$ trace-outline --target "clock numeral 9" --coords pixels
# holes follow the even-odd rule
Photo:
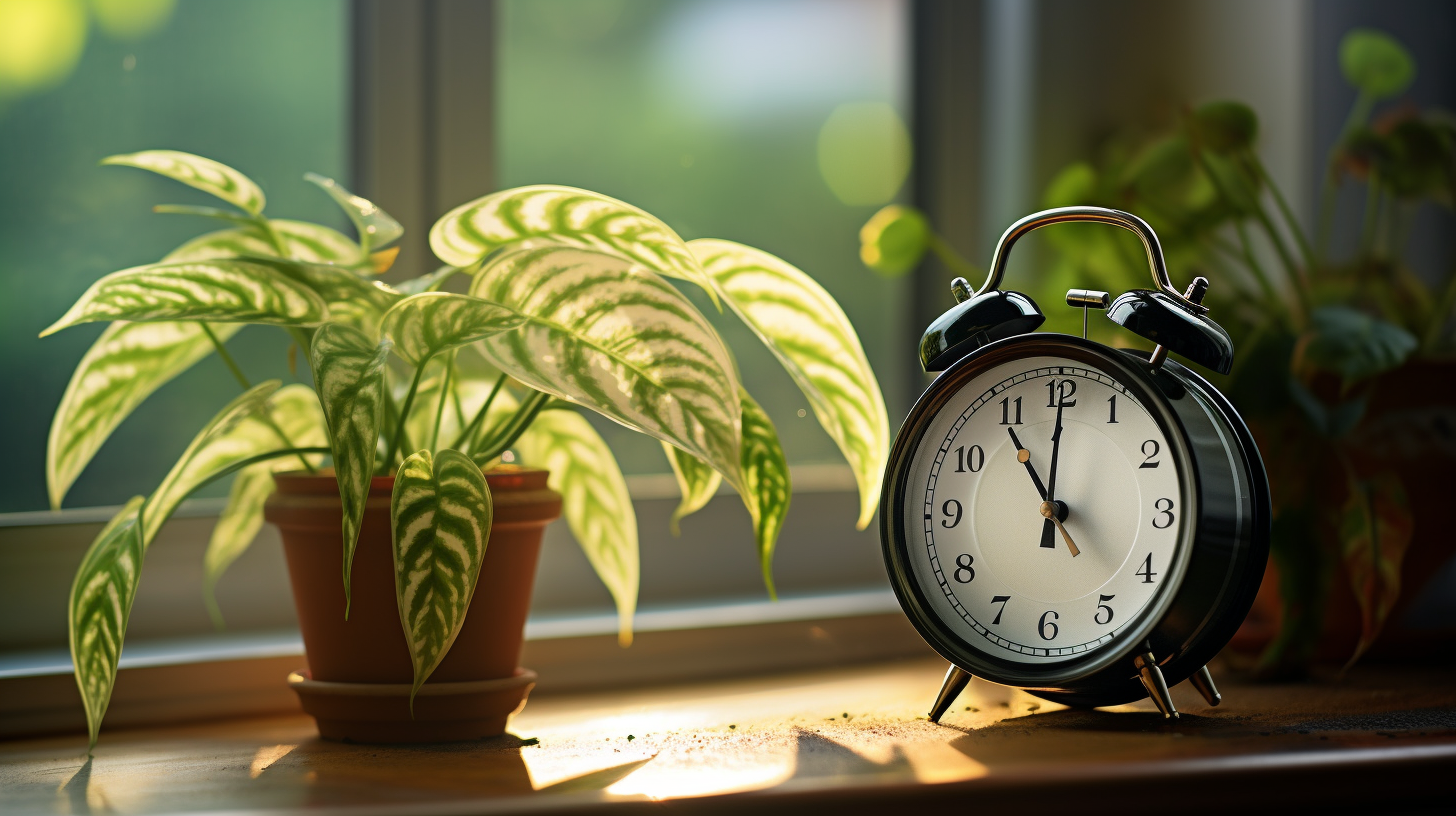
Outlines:
[[[1059,619],[1059,615],[1054,609],[1046,612],[1041,616],[1038,626],[1039,634],[1043,640],[1051,641],[1056,637],[1059,631],[1058,624],[1054,622]],[[1047,617],[1051,618],[1050,622]]]
[[[975,473],[980,471],[984,464],[984,450],[979,446],[971,446],[968,452],[965,446],[961,446],[956,449],[957,459],[956,473],[969,472]]]
[[[1165,529],[1171,526],[1175,522],[1175,517],[1173,512],[1174,502],[1168,498],[1160,498],[1155,503],[1155,507],[1159,512],[1152,521],[1152,525],[1157,529]]]
[[[1073,397],[1076,391],[1077,383],[1070,379],[1059,380],[1052,379],[1047,382],[1048,396],[1047,408],[1064,407],[1076,407],[1076,401]]]
[[[1107,603],[1114,599],[1116,595],[1099,595],[1099,604],[1096,612],[1094,616],[1094,622],[1100,625],[1106,625],[1112,622],[1114,615],[1113,609]],[[1106,616],[1103,620],[1103,613],[1105,610]]]
[[[973,568],[974,558],[968,554],[962,553],[956,557],[956,561],[957,567],[953,573],[954,580],[960,583],[969,583],[975,579],[975,572]]]
[[[956,527],[961,519],[963,512],[962,506],[958,500],[950,499],[945,502],[942,507],[943,514],[948,517],[955,516],[950,520],[942,519],[942,526],[948,529]]]

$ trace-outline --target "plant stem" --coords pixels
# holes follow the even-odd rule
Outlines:
[[[985,275],[968,261],[937,233],[932,230],[928,234],[928,245],[931,250],[942,263],[955,274],[966,279],[974,284],[975,280]]]
[[[539,413],[552,399],[551,395],[534,390],[523,402],[515,414],[487,441],[483,450],[471,457],[477,464],[483,467],[512,446],[529,427]]]
[[[1456,272],[1448,278],[1444,290],[1433,311],[1422,341],[1422,350],[1428,353],[1434,351],[1453,308],[1456,304]]]
[[[395,431],[390,440],[385,458],[386,467],[392,467],[400,441],[405,432],[405,424],[409,415],[413,402],[424,372],[430,360],[425,358],[417,368],[404,402],[400,410]]]
[[[290,455],[298,455],[302,460],[306,455],[315,454],[327,455],[333,453],[329,447],[290,447],[256,455],[234,463],[211,475],[198,484],[188,495],[204,487],[254,464],[264,461]]]
[[[1352,106],[1351,111],[1335,143],[1329,151],[1317,226],[1316,245],[1317,253],[1316,257],[1317,265],[1321,265],[1327,256],[1331,234],[1333,217],[1339,189],[1336,174],[1336,159],[1342,146],[1351,132],[1366,121],[1374,104],[1375,99],[1362,91]]]
[[[283,240],[272,225],[270,220],[261,215],[256,215],[253,220],[263,232],[265,238],[273,247],[279,258],[286,259],[290,258]]]
[[[1360,254],[1362,258],[1375,256],[1374,242],[1381,200],[1381,194],[1376,172],[1372,169],[1367,194],[1366,204],[1360,239]]]
[[[429,449],[433,451],[437,450],[440,425],[444,415],[445,407],[451,392],[455,361],[455,351],[452,350],[447,358],[435,417],[430,439]]]
[[[211,342],[219,356],[227,366],[244,391],[250,390],[253,386],[220,340],[206,322],[197,322]],[[262,417],[264,421],[275,433],[284,445],[291,448],[295,445],[271,415],[265,412]],[[317,469],[300,454],[299,459],[308,473],[315,473]]]
[[[507,378],[506,374],[502,373],[495,383],[486,400],[468,425],[464,427],[450,448],[468,453],[465,445],[474,439],[476,432],[485,418],[492,404]]]
[[[1311,274],[1315,271],[1313,250],[1285,198],[1256,154],[1249,150],[1249,158],[1264,185],[1269,189],[1278,209],[1282,215],[1289,231],[1293,235],[1298,246],[1307,271]]]
[[[1272,282],[1255,255],[1246,230],[1242,221],[1235,219],[1234,223],[1242,248],[1245,262],[1253,274],[1271,305],[1279,311],[1287,311],[1287,306],[1274,287]]]

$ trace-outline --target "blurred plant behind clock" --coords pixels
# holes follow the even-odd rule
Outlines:
[[[1339,68],[1357,96],[1324,168],[1315,229],[1306,232],[1255,150],[1260,121],[1249,105],[1222,100],[1182,109],[1174,129],[1150,138],[1114,136],[1092,158],[1067,164],[1045,188],[1041,206],[1103,205],[1139,214],[1157,231],[1176,281],[1202,274],[1216,282],[1209,295],[1214,317],[1232,334],[1239,353],[1229,378],[1214,378],[1252,425],[1269,471],[1275,507],[1272,567],[1260,599],[1269,603],[1276,574],[1280,630],[1266,641],[1254,669],[1265,678],[1300,675],[1314,657],[1329,618],[1359,615],[1344,627],[1359,634],[1342,645],[1351,665],[1373,645],[1389,618],[1453,553],[1453,541],[1429,506],[1444,507],[1450,486],[1452,379],[1456,340],[1451,324],[1456,278],[1449,270],[1413,270],[1405,258],[1417,210],[1430,204],[1450,212],[1456,197],[1456,115],[1417,107],[1401,98],[1417,73],[1416,60],[1400,42],[1379,30],[1349,30],[1339,44]],[[1093,286],[1116,293],[1150,285],[1141,249],[1131,235],[1099,226],[1070,225],[1046,232],[1055,260],[1040,281],[1009,283],[1010,288],[1027,288],[1048,314],[1047,330],[1080,333],[1080,315],[1058,307],[1067,288]],[[861,259],[887,277],[902,274],[932,252],[950,269],[979,283],[984,273],[959,256],[915,208],[892,205],[877,213],[861,231]],[[1345,185],[1363,188],[1365,204],[1355,242],[1336,234],[1336,197]],[[1125,347],[1142,341],[1100,320],[1092,339]]]

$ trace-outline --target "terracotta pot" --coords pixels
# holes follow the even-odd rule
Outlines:
[[[502,469],[485,474],[494,503],[494,518],[474,597],[457,640],[415,699],[412,716],[408,700],[413,671],[395,599],[389,506],[394,477],[373,478],[352,568],[352,599],[346,620],[342,576],[342,506],[333,474],[278,473],[274,478],[278,489],[265,505],[265,518],[281,532],[309,669],[292,675],[289,681],[325,738],[369,742],[428,742],[476,739],[503,733],[508,717],[522,706],[536,675],[517,666],[544,527],[561,514],[561,496],[548,488],[546,470]]]

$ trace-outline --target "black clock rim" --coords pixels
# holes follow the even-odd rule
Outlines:
[[[917,400],[900,431],[888,461],[880,508],[882,550],[892,588],[913,626],[936,652],[955,665],[993,682],[1031,689],[1062,691],[1078,686],[1078,680],[1095,677],[1121,660],[1129,660],[1175,600],[1191,556],[1192,523],[1198,517],[1199,475],[1193,467],[1179,420],[1142,379],[1132,360],[1117,350],[1071,335],[1040,332],[1008,338],[983,346],[945,369]],[[970,378],[967,368],[991,366],[1044,353],[1094,364],[1125,387],[1143,404],[1168,440],[1180,478],[1184,519],[1180,525],[1179,546],[1172,565],[1178,580],[1166,582],[1144,608],[1137,625],[1122,636],[1122,645],[1105,647],[1080,658],[1044,664],[1016,663],[975,649],[945,625],[933,612],[912,572],[902,508],[912,457],[940,406]]]

